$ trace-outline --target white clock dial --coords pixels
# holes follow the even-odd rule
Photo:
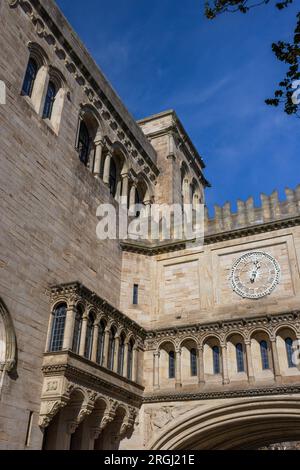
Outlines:
[[[240,257],[233,265],[230,278],[233,290],[239,295],[244,298],[255,299],[259,299],[271,294],[274,290],[280,281],[281,270],[278,262],[268,253],[256,251],[257,252],[250,252]]]

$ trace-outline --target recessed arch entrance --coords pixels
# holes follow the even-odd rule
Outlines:
[[[152,440],[148,449],[155,450],[224,450],[255,449],[275,443],[300,440],[300,397],[279,397],[267,397],[255,399],[240,399],[215,406],[202,406],[197,410],[196,403],[194,411],[181,415],[180,419],[174,421],[166,428],[161,435]]]

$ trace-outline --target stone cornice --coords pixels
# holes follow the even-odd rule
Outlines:
[[[300,225],[300,216],[288,218],[255,225],[251,225],[239,228],[235,230],[206,234],[204,240],[204,245],[209,245],[225,241],[232,240],[244,237],[251,236],[258,234],[271,232],[277,230],[294,227]],[[123,251],[132,252],[149,256],[153,256],[175,251],[184,250],[187,248],[187,244],[193,242],[193,240],[186,240],[155,244],[141,241],[140,242],[127,240],[119,243]]]
[[[160,394],[152,394],[144,395],[142,402],[145,404],[151,404],[169,402],[173,402],[205,400],[226,399],[250,397],[271,396],[277,395],[296,394],[300,394],[300,385],[274,386],[257,388],[242,389],[215,391],[204,391],[184,393],[185,392],[177,393],[172,392],[159,395]]]

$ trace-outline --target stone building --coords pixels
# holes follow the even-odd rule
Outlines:
[[[280,201],[276,192],[269,196],[261,195],[261,207],[255,207],[253,200],[238,201],[236,214],[232,212],[229,204],[216,208],[214,217],[205,216],[205,236],[203,245],[193,246],[186,240],[157,241],[100,239],[96,236],[97,207],[110,202],[117,210],[122,197],[130,204],[139,201],[148,213],[155,204],[203,204],[205,191],[209,184],[205,177],[205,165],[174,111],[169,111],[135,122],[55,4],[54,0],[1,0],[0,5],[0,78],[6,89],[6,104],[0,105],[1,158],[0,163],[1,216],[0,285],[0,449],[224,449],[259,448],[300,440],[300,374],[298,366],[297,341],[300,337],[300,258],[300,188],[286,191],[286,200]]]

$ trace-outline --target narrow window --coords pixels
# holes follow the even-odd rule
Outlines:
[[[54,104],[57,92],[56,88],[53,82],[51,80],[48,85],[48,87],[44,106],[43,115],[43,119],[51,119]]]
[[[127,377],[130,381],[132,378],[132,371],[133,353],[133,349],[134,345],[132,341],[130,341],[128,346],[128,350],[127,367]]]
[[[30,446],[31,436],[33,420],[34,413],[31,411],[30,410],[29,415],[27,429],[26,433],[25,446],[28,447]]]
[[[80,125],[79,135],[78,142],[78,149],[80,161],[86,166],[88,165],[91,142],[88,129],[84,121],[82,121]]]
[[[133,305],[138,305],[139,297],[138,299],[139,290],[139,286],[138,284],[134,284],[133,289]]]
[[[35,82],[38,70],[38,66],[36,62],[33,58],[30,58],[28,63],[26,72],[22,88],[22,95],[31,97],[32,95],[33,89]]]
[[[122,335],[120,339],[119,351],[118,364],[118,373],[119,375],[123,375],[124,369],[124,362],[125,344],[125,337]]]
[[[62,350],[63,344],[65,327],[66,317],[66,305],[64,304],[59,306],[54,310],[53,315],[52,330],[51,334],[50,347],[50,352],[57,352]]]
[[[192,377],[197,376],[197,352],[195,348],[192,348],[190,352],[190,359],[191,375]]]
[[[74,326],[73,343],[72,350],[77,354],[79,354],[80,346],[81,335],[82,325],[82,311],[80,307],[78,307],[76,313]]]
[[[110,171],[109,182],[110,192],[113,197],[115,197],[116,193],[117,185],[117,171],[116,164],[113,158],[112,157],[110,167]]]
[[[105,331],[105,326],[103,322],[100,322],[99,328],[98,339],[97,354],[97,358],[96,360],[98,364],[102,366],[103,364],[104,343]]]
[[[220,374],[221,370],[220,365],[220,350],[218,346],[214,346],[216,347],[213,347],[213,370],[215,375]]]
[[[94,318],[92,314],[90,314],[87,321],[86,339],[85,346],[85,351],[84,355],[87,359],[91,359],[93,342],[94,321]]]
[[[175,377],[175,353],[174,351],[170,351],[169,354],[169,377],[170,379],[174,379]]]
[[[269,360],[268,350],[268,346],[266,341],[261,341],[260,344],[261,356],[262,364],[262,368],[263,370],[267,370],[270,369]]]
[[[291,338],[287,338],[285,341],[287,355],[288,365],[289,368],[293,368],[296,367],[293,361],[293,341]]]
[[[111,370],[113,370],[114,366],[114,362],[115,346],[115,339],[116,331],[113,327],[110,332],[109,339],[109,353],[108,364],[108,368]]]
[[[243,345],[240,343],[236,345],[236,355],[237,367],[237,371],[238,373],[245,372],[244,357]]]

